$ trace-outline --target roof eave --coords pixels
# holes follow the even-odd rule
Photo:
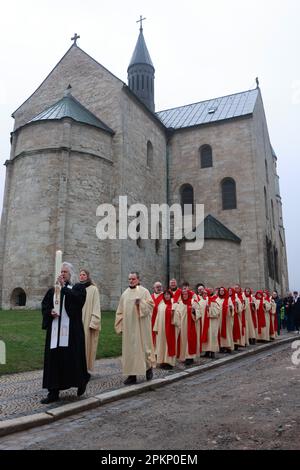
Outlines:
[[[115,135],[115,131],[109,128],[107,129],[102,128],[102,127],[81,121],[76,120],[73,118],[69,116],[64,116],[64,117],[52,119],[44,119],[33,121],[31,121],[19,127],[13,131],[12,130],[11,135],[17,134],[19,131],[23,129],[32,125],[41,124],[52,122],[59,122],[65,120],[70,120],[75,123],[88,126],[104,132],[109,134],[113,137]]]
[[[170,128],[165,126],[167,130],[171,129],[174,133],[176,132],[196,129],[202,127],[208,127],[213,125],[224,124],[228,122],[230,122],[238,120],[248,119],[252,118],[254,113],[253,112],[240,116],[236,116],[219,120],[209,122],[205,123],[196,124],[191,126],[181,127],[175,128],[177,127],[170,127]]]

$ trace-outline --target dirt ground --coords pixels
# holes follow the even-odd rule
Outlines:
[[[0,439],[0,449],[117,449],[124,450],[135,449],[152,450],[257,449],[300,449],[300,366],[293,365],[291,358],[293,351],[290,344],[288,344],[200,375],[195,376],[166,387],[104,406],[54,423]]]

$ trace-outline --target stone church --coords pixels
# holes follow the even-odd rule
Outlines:
[[[128,271],[139,270],[143,285],[151,289],[153,282],[160,279],[165,284],[171,276],[179,281],[188,280],[193,287],[198,281],[213,287],[238,283],[244,287],[277,289],[282,294],[288,289],[287,260],[279,183],[276,167],[277,158],[270,142],[260,88],[221,97],[158,112],[154,109],[155,69],[148,51],[141,26],[137,42],[128,69],[128,85],[119,79],[79,47],[76,34],[70,48],[33,94],[12,114],[15,122],[11,138],[11,156],[6,162],[6,178],[0,240],[0,301],[3,309],[25,306],[29,308],[38,308],[46,289],[54,283],[55,251],[63,250],[63,259],[73,263],[76,269],[87,268],[100,289],[103,309],[114,308],[122,291],[126,288]],[[201,204],[205,206],[204,247],[198,251],[186,251],[185,240],[143,240],[101,240],[96,236],[97,208],[101,203],[111,203],[117,206],[119,195],[128,196],[128,204]]]

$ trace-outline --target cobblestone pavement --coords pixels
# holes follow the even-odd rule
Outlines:
[[[17,449],[35,450],[40,449],[108,449],[112,450],[149,449],[169,450],[184,449],[300,449],[299,435],[300,431],[300,366],[293,365],[291,358],[293,352],[291,342],[225,365],[202,374],[198,374],[176,383],[115,402],[33,429],[0,438],[0,450]]]
[[[120,358],[96,360],[95,370],[87,388],[86,394],[80,398],[77,397],[77,389],[73,388],[60,393],[61,401],[45,405],[41,404],[40,401],[46,395],[47,391],[42,389],[42,376],[43,372],[41,370],[9,375],[0,376],[0,421],[42,412],[58,406],[87,398],[96,394],[117,389],[123,386],[124,377],[122,375]],[[177,366],[170,372],[158,368],[154,370],[154,378],[158,378],[178,372],[186,368],[183,364],[177,362]],[[197,365],[206,364],[212,362],[212,359],[201,358],[194,362]],[[226,356],[223,354],[217,354],[217,359]],[[138,381],[144,381],[146,377],[138,377]],[[248,349],[256,348],[256,346],[249,346]],[[232,352],[233,356],[239,353]]]

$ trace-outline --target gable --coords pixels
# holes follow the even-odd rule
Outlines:
[[[60,99],[70,83],[72,87],[72,92],[75,97],[97,117],[101,108],[101,117],[107,121],[106,117],[110,114],[108,110],[119,93],[124,83],[120,80],[76,45],[72,45],[66,53],[41,84],[34,92],[12,115],[15,119],[15,130],[26,123]],[[108,126],[114,127],[113,122],[107,122]]]

